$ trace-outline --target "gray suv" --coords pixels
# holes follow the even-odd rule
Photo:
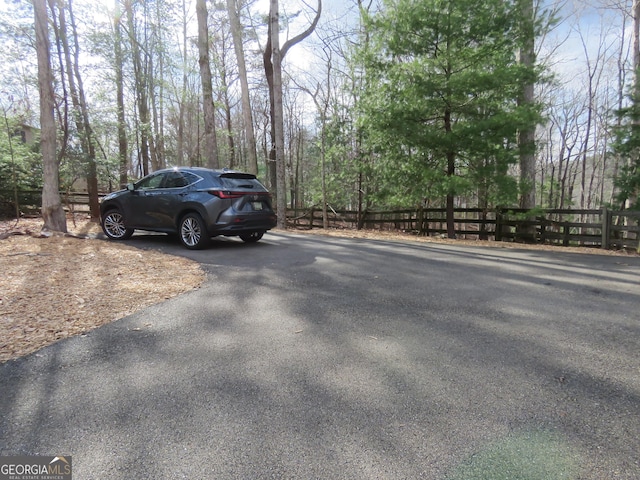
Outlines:
[[[101,222],[102,228],[107,237],[117,240],[129,239],[136,229],[176,234],[187,249],[201,249],[207,246],[211,237],[220,235],[229,236],[239,236],[244,242],[256,242],[261,239],[264,233],[276,225],[276,216],[272,208],[270,194],[254,175],[230,170],[216,170],[194,167],[178,167],[156,171],[135,183],[128,184],[126,189],[106,195],[100,204]]]

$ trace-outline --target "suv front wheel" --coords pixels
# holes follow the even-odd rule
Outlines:
[[[134,232],[134,229],[125,228],[124,218],[120,211],[116,209],[106,212],[102,219],[101,224],[103,231],[107,237],[117,240],[125,240],[131,237]]]
[[[205,224],[200,215],[196,213],[189,213],[180,219],[178,231],[180,241],[186,248],[194,250],[198,249],[202,249],[208,246],[210,238]]]

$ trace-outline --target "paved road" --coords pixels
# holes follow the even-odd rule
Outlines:
[[[66,340],[26,358],[0,366],[0,454],[73,455],[74,479],[250,479],[254,478],[437,479],[640,479],[640,258],[345,239],[276,233],[251,246],[232,239],[218,242],[204,252],[188,252],[163,237],[135,237],[128,243],[144,248],[158,248],[199,261],[210,275],[201,289],[147,309],[82,337]]]

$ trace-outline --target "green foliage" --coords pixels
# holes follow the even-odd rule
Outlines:
[[[369,18],[367,25],[372,39],[370,47],[359,52],[366,74],[366,83],[360,105],[360,124],[365,131],[367,144],[376,157],[376,170],[386,181],[388,199],[406,204],[449,195],[477,195],[489,203],[513,203],[517,197],[517,183],[509,176],[508,167],[518,161],[517,137],[519,130],[535,125],[539,118],[538,108],[520,107],[517,100],[524,82],[534,77],[536,73],[522,67],[517,61],[518,37],[517,11],[515,3],[496,0],[481,2],[466,0],[388,0],[381,12]],[[453,173],[448,171],[451,161],[454,165]]]
[[[353,149],[354,124],[348,113],[348,108],[334,100],[326,119],[317,118],[317,133],[311,144],[306,150],[304,155],[308,164],[304,174],[303,186],[305,190],[304,205],[322,205],[322,151],[324,143],[324,172],[326,187],[326,201],[333,209],[355,209],[358,203],[358,187],[357,183],[362,165],[355,156]]]
[[[637,159],[630,164],[622,166],[619,175],[616,179],[615,184],[619,190],[616,198],[623,206],[627,200],[631,200],[630,209],[636,210],[640,210],[640,198],[638,192],[640,192],[640,166]]]
[[[614,153],[620,156],[623,161],[623,163],[617,177],[614,180],[614,185],[617,189],[616,200],[623,206],[629,200],[631,200],[631,209],[640,209],[640,98],[631,95],[631,101],[630,106],[618,112],[618,114],[622,121],[621,126],[617,128],[615,132],[616,136],[615,142],[613,147]]]
[[[37,151],[37,145],[30,146],[24,143],[20,135],[20,124],[9,120],[9,128],[3,120],[4,125],[0,137],[0,214],[9,215],[15,213],[15,192],[19,192],[19,203],[33,203],[33,199],[24,196],[21,192],[38,191],[42,190],[42,176],[41,159]]]
[[[10,138],[5,126],[4,130],[0,136],[0,190],[13,190],[14,187],[20,190],[42,189],[42,173],[40,156],[37,152],[37,145],[31,146],[24,143],[17,132],[19,132],[19,127],[15,126],[10,130],[11,138]]]

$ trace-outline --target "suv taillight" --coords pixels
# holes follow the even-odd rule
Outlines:
[[[245,193],[241,192],[226,191],[218,190],[208,190],[209,193],[222,199],[230,199],[239,198],[246,194]]]

